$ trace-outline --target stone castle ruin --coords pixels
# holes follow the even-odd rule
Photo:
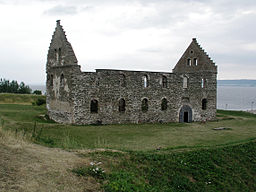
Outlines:
[[[216,114],[216,85],[217,67],[204,50],[200,46],[195,38],[193,40],[174,68],[172,72],[156,72],[103,69],[96,69],[96,72],[82,72],[79,65],[76,57],[71,45],[68,41],[59,20],[58,19],[56,28],[51,41],[48,53],[46,70],[47,76],[47,108],[49,117],[57,122],[71,124],[107,124],[157,122],[185,122],[215,120]]]

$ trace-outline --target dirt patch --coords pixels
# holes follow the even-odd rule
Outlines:
[[[186,177],[188,178],[190,182],[195,183],[197,181],[191,176]]]
[[[36,191],[44,192],[53,191],[80,191],[97,192],[101,191],[98,183],[92,178],[77,177],[71,170],[80,165],[89,164],[89,159],[84,157],[82,158],[78,156],[75,152],[69,152],[59,149],[54,149],[24,142],[8,142],[8,140],[0,142],[0,192],[19,191],[33,192]]]

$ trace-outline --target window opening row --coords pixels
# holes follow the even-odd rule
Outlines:
[[[91,99],[90,108],[90,112],[93,113],[98,113],[98,100],[93,99],[92,101]],[[149,99],[144,98],[141,103],[141,108],[142,112],[147,112],[149,107],[148,100]],[[119,112],[122,113],[126,111],[126,103],[124,99],[122,97],[119,101]],[[166,98],[163,98],[161,102],[161,110],[163,111],[167,110],[168,106],[168,102]]]
[[[61,74],[60,79],[60,86],[64,86],[64,74]],[[48,79],[50,82],[50,86],[53,86],[53,76],[52,73]]]
[[[90,109],[91,113],[98,113],[98,101],[94,99],[95,100],[91,100]],[[149,107],[148,101],[149,100],[145,98],[142,100],[141,107],[142,112],[147,112]],[[125,112],[126,108],[126,103],[124,99],[123,98],[119,100],[119,112]],[[163,98],[161,102],[161,110],[163,111],[167,110],[168,106],[168,102],[166,98]],[[206,110],[207,108],[207,100],[205,97],[202,101],[202,110]]]
[[[198,65],[198,59],[197,58],[193,58],[193,65],[196,66]],[[187,64],[188,66],[192,66],[192,59],[190,58],[187,59]]]
[[[121,74],[120,77],[120,83],[121,87],[126,87],[127,83],[126,82],[126,78],[124,74]],[[145,88],[149,87],[149,79],[147,75],[144,75],[142,79],[143,79],[143,87]],[[167,78],[166,76],[162,76],[162,80],[161,83],[162,81],[162,86],[163,88],[167,88],[168,83]]]
[[[163,88],[167,88],[167,78],[168,77],[164,76],[162,78],[162,84]],[[183,77],[183,88],[188,88],[188,79],[187,77]],[[122,87],[125,87],[126,86],[126,82],[125,77],[126,76],[122,75],[121,84]],[[201,80],[201,88],[205,88],[206,86],[206,80],[207,79],[203,78]],[[60,85],[63,86],[64,84],[64,74],[61,74],[60,81]],[[148,80],[146,76],[144,76],[144,86],[145,88],[148,87]],[[50,86],[53,86],[53,76],[51,73],[50,78]]]
[[[126,87],[127,83],[126,85],[126,79],[125,75],[121,74],[123,75],[120,75],[120,83],[121,87]],[[149,86],[148,82],[148,78],[145,74],[145,76],[143,76],[143,87],[145,88]],[[162,86],[163,88],[167,88],[167,78],[166,76],[162,76]],[[53,86],[53,76],[51,73],[50,78],[47,79],[50,81],[50,86]],[[64,76],[62,73],[60,79],[60,84],[63,85],[64,83]],[[97,83],[99,83],[98,80]]]
[[[188,78],[187,77],[183,77],[183,87],[184,89],[188,88]],[[207,79],[203,78],[201,80],[201,88],[205,88],[206,87]]]

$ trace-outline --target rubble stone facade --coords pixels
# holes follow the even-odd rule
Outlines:
[[[185,122],[214,120],[216,116],[216,85],[217,67],[194,38],[191,43],[174,68],[172,72],[156,72],[103,69],[96,69],[96,72],[82,72],[78,63],[74,52],[71,45],[68,41],[59,20],[58,19],[56,28],[51,41],[48,53],[46,70],[47,76],[47,80],[46,84],[47,90],[47,108],[49,117],[57,122],[71,124],[107,124],[157,122],[163,123],[168,122]]]

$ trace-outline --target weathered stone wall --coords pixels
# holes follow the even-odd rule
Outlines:
[[[63,66],[56,66],[52,67],[48,72],[47,70],[47,92],[46,90],[47,99],[46,101],[48,112],[49,117],[55,121],[57,122],[68,123],[74,123],[74,109],[73,90],[72,92],[73,85],[72,76],[76,74],[80,74],[80,67],[77,65],[67,65]]]
[[[81,72],[71,45],[67,40],[64,32],[58,21],[57,26],[52,39],[49,50],[46,70],[47,72],[47,104],[48,114],[51,119],[61,123],[86,124],[96,124],[100,123],[107,124],[130,123],[157,122],[202,121],[215,119],[216,115],[216,83],[217,67],[200,46],[194,38],[191,43],[171,73],[150,72],[142,71],[107,70],[99,69],[94,72]],[[91,111],[91,100],[97,100],[98,104],[98,112]],[[143,99],[148,99],[148,110],[143,112],[142,108]],[[120,99],[125,100],[125,110],[119,110],[120,106]],[[162,99],[167,99],[167,109],[162,109]],[[205,99],[206,105],[202,106],[203,99]],[[147,79],[147,85],[145,88],[145,76]]]
[[[73,116],[74,110],[73,108],[74,104],[71,88],[72,90],[72,75],[80,73],[80,67],[77,63],[76,57],[71,45],[67,40],[65,33],[59,21],[57,21],[57,25],[51,41],[50,46],[48,51],[46,69],[47,77],[46,88],[46,103],[49,117],[55,121],[63,123],[73,123]]]
[[[98,123],[96,122],[108,123],[128,123],[151,122],[165,122],[176,121],[177,114],[177,100],[176,93],[180,92],[175,85],[177,83],[176,79],[182,79],[170,73],[139,72],[133,71],[101,70],[97,70],[97,73],[83,73],[79,76],[74,76],[76,82],[76,86],[74,89],[74,100],[76,100],[75,109],[75,122],[79,124]],[[90,104],[93,99],[98,100],[99,109],[98,113],[90,113]],[[142,112],[141,107],[143,98],[148,98],[148,112]],[[119,99],[124,99],[126,104],[125,111],[123,112],[119,112]],[[168,100],[168,105],[167,110],[161,111],[161,101],[164,97]],[[167,77],[168,87],[163,89],[161,82],[163,74]],[[148,78],[148,87],[144,87],[143,82],[144,84],[143,78],[146,74]],[[122,86],[120,80],[125,75],[126,87]]]
[[[163,122],[179,122],[179,111],[183,105],[187,105],[191,107],[193,111],[192,116],[192,120],[196,121],[207,120],[211,120],[215,118],[216,108],[216,81],[213,80],[216,79],[215,74],[204,75],[208,80],[204,88],[201,87],[201,82],[202,74],[185,74],[189,77],[188,86],[185,90],[183,87],[183,79],[181,74],[148,72],[127,71],[117,70],[98,70],[94,73],[82,73],[79,75],[74,75],[73,78],[74,85],[73,90],[74,109],[75,110],[74,121],[77,124],[92,124],[100,122],[104,124],[119,123]],[[98,113],[91,113],[90,108],[90,104],[93,99],[98,101],[99,110]],[[148,112],[142,112],[141,105],[144,98],[148,98]],[[125,112],[119,112],[119,100],[124,98],[126,105]],[[167,98],[168,104],[166,110],[161,110],[161,103],[163,98]],[[207,109],[202,111],[202,99],[207,98]],[[167,77],[167,88],[163,88],[162,80],[163,76]],[[146,74],[148,78],[148,87],[145,88],[143,78]],[[125,77],[126,86],[122,87],[122,81],[124,75]]]

